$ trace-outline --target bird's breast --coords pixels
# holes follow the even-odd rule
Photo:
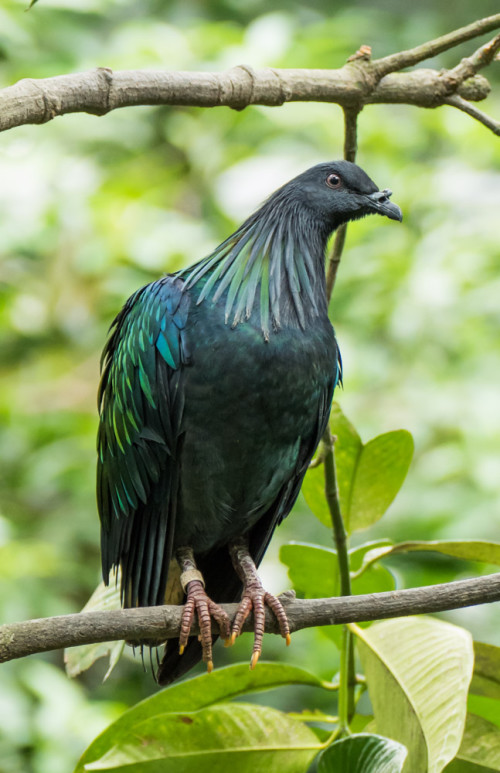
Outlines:
[[[184,435],[181,465],[181,503],[176,537],[199,550],[208,549],[214,544],[248,529],[265,512],[295,469],[301,443],[309,438],[316,430],[321,401],[334,380],[337,364],[337,349],[333,329],[328,319],[322,319],[305,331],[283,328],[271,334],[266,342],[258,325],[250,321],[231,328],[211,307],[196,308],[189,331],[192,364],[186,369]]]

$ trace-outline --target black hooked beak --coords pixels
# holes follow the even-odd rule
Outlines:
[[[403,218],[401,209],[394,203],[390,201],[390,196],[392,195],[392,191],[388,189],[385,189],[368,195],[367,198],[370,207],[373,211],[386,216],[391,219],[401,222]]]

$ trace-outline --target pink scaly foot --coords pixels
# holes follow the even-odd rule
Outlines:
[[[262,644],[265,625],[265,609],[266,605],[272,610],[277,619],[281,635],[285,638],[287,647],[291,641],[289,623],[284,609],[280,601],[264,589],[253,560],[249,553],[247,544],[245,540],[241,539],[232,543],[229,548],[232,561],[236,571],[244,583],[244,587],[241,601],[232,625],[231,636],[231,644],[241,633],[243,625],[249,614],[253,610],[255,623],[254,634],[254,643],[250,668],[254,670],[262,651]]]
[[[197,569],[192,550],[187,547],[177,549],[177,559],[181,567],[181,585],[188,596],[182,614],[179,641],[179,651],[182,656],[188,641],[196,613],[198,620],[200,631],[199,639],[202,645],[203,660],[207,665],[207,669],[209,673],[213,670],[211,618],[215,619],[220,628],[220,635],[227,641],[230,637],[230,621],[224,610],[209,598],[205,591],[203,577]]]

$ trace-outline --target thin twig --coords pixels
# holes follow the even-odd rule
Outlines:
[[[182,608],[178,606],[164,606],[81,613],[9,624],[0,627],[0,663],[37,653],[84,644],[107,641],[152,639],[161,640],[178,637]],[[413,589],[337,598],[287,601],[287,593],[282,596],[292,631],[318,626],[377,620],[419,614],[426,614],[500,601],[500,573],[484,577]],[[266,613],[266,632],[280,634],[276,619],[268,609]],[[236,612],[238,604],[221,604],[232,620]],[[244,625],[243,631],[253,631],[253,616]],[[217,624],[213,621],[213,632],[218,633]],[[193,624],[193,635],[199,632]]]
[[[466,113],[481,123],[493,132],[495,135],[500,136],[500,123],[482,111],[477,108],[472,104],[458,95],[456,94],[446,99],[446,104],[454,107]]]
[[[500,48],[500,34],[487,43],[480,47],[470,56],[462,59],[458,65],[447,72],[447,77],[455,77],[461,82],[466,79],[471,77],[476,74],[479,70],[491,64],[494,59],[497,52]]]
[[[444,35],[434,40],[425,43],[411,49],[387,56],[373,62],[379,77],[422,62],[462,43],[499,28],[500,24],[500,13],[476,21],[466,26]]]

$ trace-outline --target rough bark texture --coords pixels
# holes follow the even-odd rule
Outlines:
[[[484,122],[481,111],[467,109],[469,102],[483,100],[490,91],[489,82],[477,72],[491,63],[500,47],[500,34],[450,70],[419,69],[408,73],[399,72],[458,44],[500,27],[500,13],[479,21],[415,48],[372,61],[369,47],[363,46],[342,68],[329,70],[273,69],[253,70],[250,66],[241,65],[222,73],[150,71],[113,71],[105,67],[93,71],[42,79],[25,79],[0,91],[0,132],[24,124],[44,123],[66,113],[85,112],[100,116],[120,107],[143,105],[168,105],[205,107],[226,106],[239,110],[251,105],[279,106],[290,101],[313,101],[335,103],[346,109],[359,111],[367,103],[401,103],[431,108],[447,104],[467,112],[496,133],[500,133],[500,124],[492,119]]]
[[[0,663],[36,653],[96,642],[139,639],[162,640],[178,637],[182,609],[179,605],[82,613],[3,625],[0,629]],[[285,607],[292,632],[309,627],[367,621],[429,613],[500,601],[500,573],[481,578],[419,588],[347,597],[306,600],[295,599],[293,593],[286,593],[279,597]],[[266,610],[266,632],[279,634],[278,624],[274,616]],[[237,611],[238,604],[221,605],[232,619]],[[244,631],[253,631],[253,615],[243,626]],[[213,632],[218,633],[218,627],[214,623]],[[197,634],[197,627],[193,625],[192,633]]]

